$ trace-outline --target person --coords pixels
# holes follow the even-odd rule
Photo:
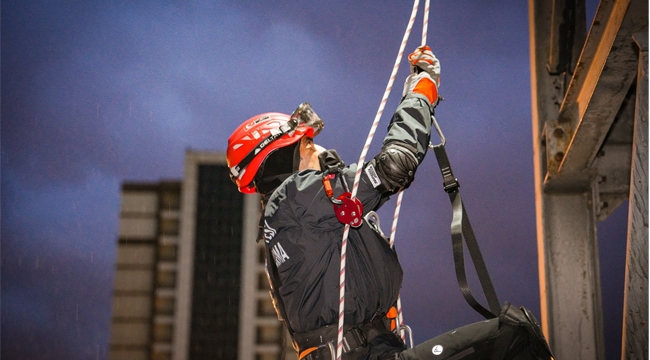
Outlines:
[[[335,150],[326,150],[312,140],[323,128],[323,122],[308,103],[301,104],[293,114],[265,113],[252,117],[237,128],[228,140],[227,159],[233,181],[242,193],[261,193],[263,207],[260,222],[260,240],[264,240],[266,251],[266,263],[273,301],[279,316],[287,327],[300,360],[332,359],[336,350],[338,325],[340,254],[345,224],[350,225],[346,257],[346,281],[343,347],[343,359],[442,359],[440,341],[433,339],[407,350],[395,325],[395,310],[403,275],[397,255],[381,232],[375,212],[390,196],[409,187],[426,154],[429,143],[434,109],[439,102],[440,63],[428,46],[421,46],[408,56],[411,72],[405,81],[402,99],[393,115],[379,153],[363,165],[355,201],[350,194],[357,169],[357,164],[345,166]],[[484,327],[485,336],[496,335],[499,323],[493,319],[473,326]]]

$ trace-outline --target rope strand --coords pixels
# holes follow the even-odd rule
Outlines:
[[[427,40],[428,22],[430,6],[430,0],[425,0],[424,16],[423,21],[422,36],[422,40],[421,45],[427,45]]]
[[[404,192],[400,191],[398,197],[396,206],[394,214],[390,237],[390,245],[393,249],[394,243],[396,230],[402,201],[403,193]],[[425,3],[421,45],[426,45],[427,34],[428,26],[428,21],[430,5],[430,0],[426,0]],[[406,333],[403,329],[404,323],[401,302],[401,296],[398,296],[396,309],[397,311],[397,318],[399,326],[400,331],[400,335],[403,341],[405,341]]]
[[[396,202],[390,236],[389,244],[392,250],[394,246],[396,232],[403,196],[403,191],[400,191]],[[396,310],[397,310],[397,320],[398,326],[402,340],[405,341],[405,337],[406,333],[403,329],[404,322],[402,312],[401,299],[401,295],[398,295]]]
[[[357,165],[354,182],[351,194],[352,199],[356,198],[359,183],[363,166],[369,148],[372,141],[392,88],[411,31],[417,14],[419,0],[414,0],[412,11],[391,75],[379,107],[360,156]],[[340,360],[342,356],[343,344],[345,289],[346,255],[350,225],[346,224],[344,230],[341,247],[340,273],[339,286],[339,314],[336,359]],[[423,45],[426,40],[426,30],[428,22],[428,16],[429,0],[426,0],[424,24],[423,29]],[[401,302],[398,297],[398,315],[401,320]],[[402,194],[401,191],[397,199],[401,204],[401,198]],[[393,226],[395,229],[397,221],[394,218]],[[394,230],[390,235],[394,240]]]

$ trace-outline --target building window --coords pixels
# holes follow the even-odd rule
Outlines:
[[[151,355],[151,360],[171,360],[171,353],[167,351],[158,351],[154,350]]]
[[[258,316],[262,317],[275,316],[276,312],[271,299],[270,296],[269,296],[262,298],[258,299],[257,314]]]
[[[161,261],[176,261],[177,257],[177,245],[166,244],[164,245],[159,245],[158,248],[158,260]]]
[[[175,271],[167,270],[158,270],[156,276],[156,283],[157,287],[162,288],[171,288],[175,287],[176,272]]]
[[[258,247],[258,263],[261,264],[265,264],[266,250],[266,249],[264,245]]]
[[[154,302],[155,313],[159,315],[172,315],[174,311],[174,299],[172,298],[164,297],[166,298],[157,297]]]
[[[161,194],[161,210],[180,210],[180,191],[163,191]]]
[[[272,353],[257,353],[255,359],[258,360],[277,360],[279,355],[280,354]]]
[[[153,336],[154,342],[171,342],[172,339],[173,329],[171,324],[155,324],[153,327]]]
[[[162,219],[160,222],[160,231],[161,235],[178,235],[179,233],[179,220],[177,219]]]
[[[260,272],[258,275],[258,290],[270,290],[270,287],[268,279],[265,272]]]
[[[257,344],[277,344],[280,342],[282,334],[282,328],[278,322],[278,325],[262,325],[257,327]]]

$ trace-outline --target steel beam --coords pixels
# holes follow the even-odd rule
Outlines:
[[[540,287],[541,324],[558,359],[604,359],[604,343],[596,223],[605,218],[629,196],[630,200],[626,281],[623,357],[627,359],[647,358],[648,346],[648,291],[647,262],[648,258],[647,159],[647,48],[648,2],[644,0],[601,0],[593,23],[577,64],[573,66],[572,50],[576,50],[573,26],[581,23],[574,15],[581,5],[569,0],[529,0],[531,71],[534,158]],[[632,118],[634,118],[634,151],[629,141],[632,137]],[[632,34],[643,32],[637,39],[638,46],[634,42]],[[638,76],[637,89],[631,87]],[[573,70],[573,75],[568,82],[568,74]]]
[[[552,156],[557,155],[546,151],[556,145],[552,142],[562,141],[563,134],[555,133],[553,125],[557,122],[560,106],[564,99],[566,74],[549,74],[548,64],[552,24],[557,24],[558,9],[554,13],[551,2],[540,0],[529,0],[532,108],[536,201],[541,317],[541,324],[557,359],[604,359],[604,343],[599,270],[596,235],[596,215],[594,183],[595,176],[589,176],[559,191],[543,187],[549,172],[555,173]],[[560,68],[570,68],[567,63]]]
[[[635,35],[640,50],[637,80],[636,107],[631,168],[630,192],[626,263],[623,328],[622,351],[622,359],[636,359],[647,358],[648,354],[648,225],[648,41],[647,29],[644,33]]]
[[[580,55],[581,47],[585,40],[586,32],[586,21],[584,1],[570,0],[553,0],[550,33],[550,41],[549,56],[547,68],[550,74],[559,75],[565,73],[570,75],[574,73],[576,61]]]
[[[608,133],[602,146],[592,164],[592,168],[596,169],[597,173],[598,195],[599,199],[596,203],[598,208],[597,215],[598,221],[603,221],[623,203],[628,199],[630,182],[630,169],[636,97],[636,87],[632,86],[616,117],[616,119]]]
[[[585,186],[589,183],[593,174],[591,166],[636,76],[637,50],[631,35],[647,25],[648,2],[643,0],[625,0],[609,1],[603,0],[600,4],[576,69],[563,100],[557,120],[547,127],[547,137],[560,137],[561,140],[549,142],[549,161],[558,163],[550,165],[545,186],[561,190],[568,187]]]
[[[543,239],[543,253],[538,254],[543,260],[542,268],[545,286],[541,294],[544,298],[545,309],[546,331],[556,358],[561,359],[604,359],[604,339],[599,264],[594,201],[595,191],[588,191],[581,193],[544,194],[543,199],[543,225],[537,232]]]
[[[595,179],[596,198],[594,202],[596,209],[597,221],[604,221],[618,206],[628,199],[630,179],[631,144],[609,144],[602,149],[594,162],[594,164],[597,169],[597,175]]]

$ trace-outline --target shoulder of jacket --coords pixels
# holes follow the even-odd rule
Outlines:
[[[290,199],[294,199],[297,192],[304,191],[314,183],[316,178],[314,175],[315,171],[303,171],[295,173],[290,176],[277,188],[273,192],[270,196],[265,207],[265,216],[272,216],[272,214],[276,212],[280,204]]]
[[[293,212],[302,205],[306,206],[312,199],[318,195],[322,188],[322,172],[315,170],[304,170],[293,174],[282,183],[270,196],[265,206],[264,213],[264,217],[269,218],[274,216],[279,212]]]

